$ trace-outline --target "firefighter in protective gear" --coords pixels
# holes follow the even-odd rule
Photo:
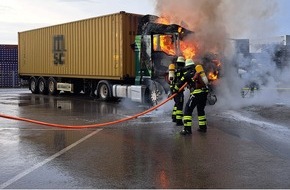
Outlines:
[[[175,85],[175,92],[178,92],[179,88],[186,82],[187,82],[190,90],[190,97],[187,102],[184,111],[184,115],[183,119],[184,125],[184,129],[179,133],[183,135],[188,135],[192,134],[192,113],[195,107],[197,107],[197,111],[199,128],[198,131],[203,133],[207,132],[207,124],[206,117],[204,109],[205,109],[207,99],[208,91],[208,81],[203,70],[202,65],[196,65],[196,67],[194,63],[190,63],[192,64],[187,64],[185,67],[187,70],[184,74],[183,78],[180,81],[180,82]]]
[[[177,126],[182,126],[183,124],[182,120],[183,116],[183,109],[184,99],[184,95],[183,91],[179,93],[174,97],[174,105],[172,113],[172,120],[174,123],[175,121]],[[175,85],[180,82],[180,81],[183,76],[183,69],[185,64],[185,60],[184,57],[180,56],[179,56],[176,61],[175,75],[174,79],[171,83],[170,85],[171,93],[173,93]]]

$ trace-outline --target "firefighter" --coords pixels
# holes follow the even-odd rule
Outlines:
[[[183,124],[182,120],[183,116],[183,109],[184,99],[184,95],[183,91],[179,93],[174,97],[174,105],[172,113],[172,120],[174,123],[175,121],[177,126],[182,126]],[[183,76],[183,69],[185,65],[185,60],[183,56],[179,56],[176,61],[175,75],[174,80],[171,82],[170,87],[172,93],[174,90],[175,85],[180,82],[180,81]]]
[[[185,83],[186,83],[187,81],[190,92],[190,96],[186,104],[184,111],[183,121],[184,123],[184,129],[179,133],[182,135],[188,135],[192,134],[192,113],[195,107],[197,107],[198,122],[199,126],[198,131],[201,132],[206,133],[207,131],[207,124],[206,117],[204,109],[205,109],[207,99],[208,91],[208,81],[206,76],[205,75],[202,65],[199,64],[195,65],[193,61],[187,61],[185,67],[186,70],[180,82],[175,85],[174,92],[178,92],[179,88]]]

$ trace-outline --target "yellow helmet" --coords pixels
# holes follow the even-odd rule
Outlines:
[[[187,67],[195,65],[195,64],[192,59],[186,59],[185,63],[185,67]]]

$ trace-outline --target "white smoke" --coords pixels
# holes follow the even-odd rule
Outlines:
[[[239,106],[256,103],[263,104],[276,103],[276,101],[284,101],[287,91],[279,90],[279,87],[285,87],[290,79],[289,67],[287,65],[279,69],[273,59],[275,52],[275,48],[268,49],[266,53],[257,54],[252,57],[247,57],[237,53],[234,47],[231,39],[236,39],[240,38],[249,39],[266,39],[274,36],[279,27],[274,20],[275,15],[279,9],[278,4],[276,0],[215,0],[156,0],[156,12],[158,16],[163,16],[170,20],[171,23],[179,24],[195,32],[195,40],[199,45],[200,54],[210,51],[219,54],[223,59],[222,75],[217,87],[218,105],[225,106]],[[246,92],[250,98],[243,98],[241,95],[241,89],[253,82],[261,89],[254,92],[253,98],[250,91]],[[239,67],[242,72],[238,73]]]

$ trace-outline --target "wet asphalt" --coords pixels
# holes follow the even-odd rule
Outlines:
[[[85,189],[144,188],[148,189],[155,188],[191,188],[239,188],[255,189],[278,188],[286,189],[290,188],[290,122],[289,117],[290,109],[283,105],[272,106],[270,110],[264,107],[252,106],[238,110],[219,110],[210,106],[206,108],[209,128],[207,134],[201,134],[196,131],[197,124],[195,120],[193,135],[182,137],[178,132],[183,128],[171,122],[171,102],[159,109],[133,120],[101,127],[78,129],[71,129],[52,127],[20,121],[10,120],[0,117],[0,189]],[[52,123],[68,125],[84,125],[108,122],[128,117],[146,110],[147,106],[129,101],[113,102],[103,102],[90,97],[61,94],[57,96],[34,95],[25,89],[0,89],[0,113]]]

